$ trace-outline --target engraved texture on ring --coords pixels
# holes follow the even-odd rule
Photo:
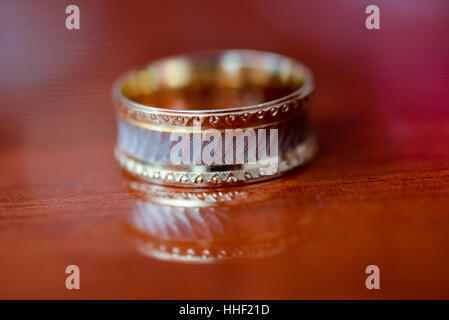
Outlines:
[[[289,58],[279,55],[265,52],[245,50],[229,50],[208,52],[167,58],[152,63],[145,67],[128,72],[118,80],[114,86],[113,93],[117,113],[118,139],[115,155],[121,166],[131,174],[144,180],[159,184],[179,186],[204,186],[209,187],[241,184],[264,180],[278,176],[309,161],[317,151],[316,141],[308,126],[307,112],[309,100],[314,88],[312,74],[306,66]],[[214,129],[224,136],[225,131],[231,129],[257,129],[278,130],[278,157],[268,160],[278,163],[277,173],[270,175],[263,175],[260,163],[244,163],[212,165],[200,164],[175,164],[170,161],[170,151],[174,144],[170,137],[172,133],[184,133],[195,132],[199,128],[201,133],[208,129]],[[163,90],[176,92],[182,84],[189,89],[190,81],[208,84],[215,90],[237,90],[243,99],[250,95],[245,92],[244,82],[248,81],[253,85],[265,86],[268,92],[272,82],[274,86],[282,86],[295,88],[291,92],[271,100],[245,105],[226,105],[218,108],[213,105],[201,108],[183,107],[159,107],[141,103],[136,100],[146,96],[151,91]],[[230,149],[223,148],[223,158],[230,154],[236,159],[235,147]],[[151,87],[151,80],[156,83],[157,90]],[[192,150],[193,156],[203,151]],[[236,72],[243,75],[235,76]]]

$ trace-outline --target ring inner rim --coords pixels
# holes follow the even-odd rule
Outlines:
[[[292,99],[306,97],[313,89],[313,78],[309,69],[301,63],[285,56],[267,52],[247,50],[226,50],[222,51],[209,51],[169,57],[155,61],[142,68],[138,68],[129,72],[119,79],[114,86],[114,94],[117,100],[125,106],[135,109],[152,111],[158,113],[177,113],[181,114],[188,113],[198,114],[209,113],[224,113],[261,108],[283,102]],[[232,105],[218,108],[207,104],[200,108],[189,105],[184,105],[176,107],[170,106],[159,106],[141,103],[135,98],[141,96],[158,87],[174,89],[205,84],[209,81],[219,88],[236,88],[244,93],[246,84],[242,79],[249,79],[250,84],[260,84],[268,88],[274,84],[287,87],[292,91],[275,99],[254,104]]]

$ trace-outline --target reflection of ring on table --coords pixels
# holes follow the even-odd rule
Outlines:
[[[244,259],[265,257],[279,254],[307,239],[307,232],[312,216],[308,210],[299,208],[293,197],[282,198],[279,190],[268,185],[252,185],[223,188],[180,188],[155,185],[130,179],[129,186],[134,193],[132,210],[126,225],[140,252],[153,258],[175,262],[210,263],[221,261],[235,261]],[[290,214],[294,210],[299,210],[294,214]]]
[[[313,90],[313,79],[310,71],[302,64],[289,58],[266,52],[238,50],[208,52],[177,56],[156,61],[141,69],[131,71],[119,79],[114,86],[114,95],[117,109],[118,137],[116,156],[123,168],[139,178],[161,184],[188,186],[211,186],[232,185],[258,181],[278,176],[309,161],[316,152],[316,143],[308,128],[307,109],[308,100]]]

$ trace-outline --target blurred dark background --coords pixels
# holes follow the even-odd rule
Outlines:
[[[364,121],[371,117],[379,118],[379,134],[391,135],[400,142],[413,138],[423,142],[423,147],[429,147],[425,141],[434,137],[425,137],[408,127],[407,118],[423,117],[435,119],[429,126],[448,132],[447,126],[441,122],[441,117],[447,117],[448,51],[447,31],[449,6],[447,1],[377,1],[381,14],[381,29],[369,31],[365,27],[365,7],[373,1],[292,1],[131,1],[126,4],[120,1],[2,1],[0,5],[0,35],[1,145],[26,146],[49,145],[55,138],[74,143],[80,139],[100,139],[112,132],[113,123],[110,102],[110,89],[112,81],[121,73],[132,67],[162,56],[204,49],[227,48],[243,48],[273,51],[297,58],[309,65],[314,72],[317,84],[316,106],[313,115],[321,113],[320,123],[331,121],[335,127],[334,134],[339,134],[338,120],[356,122],[363,131]],[[65,6],[77,3],[81,12],[81,30],[68,31],[65,27]],[[446,147],[439,150],[427,150],[426,154],[445,152]],[[57,127],[52,122],[54,118],[62,118]],[[413,152],[413,147],[409,146],[402,151]],[[357,113],[362,113],[368,117],[358,118]],[[60,99],[55,107],[54,99]]]

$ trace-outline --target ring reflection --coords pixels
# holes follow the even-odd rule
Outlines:
[[[137,195],[128,222],[129,229],[136,241],[139,251],[146,255],[157,259],[178,262],[207,263],[257,258],[278,254],[295,245],[299,240],[311,217],[305,212],[298,212],[294,199],[283,197],[281,191],[271,188],[269,184],[216,189],[190,189],[160,186],[130,179],[129,186]]]

